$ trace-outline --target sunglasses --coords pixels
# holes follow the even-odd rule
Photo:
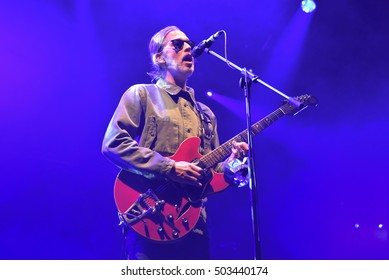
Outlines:
[[[171,42],[173,46],[175,51],[178,52],[182,50],[184,46],[185,42],[186,43],[193,49],[195,45],[195,43],[194,42],[190,40],[174,39],[170,41]],[[162,46],[161,49],[162,51]]]

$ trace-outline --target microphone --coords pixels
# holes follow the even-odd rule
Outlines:
[[[223,32],[224,31],[218,31],[207,39],[200,42],[197,46],[193,48],[192,52],[191,52],[193,57],[195,58],[201,55],[203,52],[205,48],[209,48],[213,43]]]

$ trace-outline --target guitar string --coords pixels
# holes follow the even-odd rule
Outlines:
[[[252,126],[252,130],[254,135],[258,134],[260,132],[269,126],[284,115],[287,114],[281,109],[290,109],[288,111],[293,109],[292,105],[286,102],[283,106],[256,123]],[[248,132],[244,131],[239,134],[225,143],[216,148],[215,153],[219,155],[219,158],[222,158],[226,156],[233,145],[232,144],[233,141],[247,141],[247,133]],[[212,155],[209,154],[200,159],[208,167],[214,166],[218,160],[217,158],[212,158]],[[168,188],[168,183],[166,182],[159,185],[155,191],[158,192],[165,192]],[[147,198],[151,198],[154,200],[159,200],[159,198],[151,197],[151,193],[147,193]],[[144,201],[148,207],[150,207],[149,203],[146,198]]]
[[[232,144],[233,141],[241,142],[243,141],[247,141],[247,133],[248,132],[244,131],[239,134],[214,150],[214,153],[206,155],[201,158],[201,162],[202,160],[208,168],[214,165],[218,162],[218,158],[212,158],[216,153],[221,158],[225,157],[229,152],[233,145]],[[284,105],[263,119],[254,124],[252,128],[253,130],[253,134],[255,135],[259,133],[281,117],[286,114],[281,108],[283,108],[290,104],[289,103]],[[265,123],[265,126],[261,125]]]

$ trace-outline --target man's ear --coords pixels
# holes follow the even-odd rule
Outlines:
[[[156,54],[155,53],[153,60],[154,63],[157,64],[165,64],[166,62],[161,52],[160,52]]]

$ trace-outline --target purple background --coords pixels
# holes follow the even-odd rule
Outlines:
[[[0,178],[0,259],[119,259],[122,242],[113,195],[113,183],[118,169],[101,155],[100,150],[103,134],[122,93],[132,84],[149,82],[148,41],[155,32],[168,25],[177,25],[192,39],[198,42],[223,28],[228,34],[228,56],[236,64],[250,68],[264,80],[289,95],[312,94],[318,98],[320,106],[306,110],[295,117],[285,117],[254,138],[259,198],[259,209],[262,258],[267,259],[389,259],[388,230],[388,137],[388,35],[386,29],[389,25],[387,1],[319,1],[314,15],[300,12],[300,1],[273,0],[253,1],[221,1],[217,4],[207,1],[182,2],[140,1],[2,1],[0,5],[0,132],[1,161]],[[205,54],[197,59],[196,72],[189,82],[196,90],[198,100],[207,103],[218,115],[220,139],[224,142],[245,128],[243,94],[237,85],[240,75],[212,56]],[[249,195],[248,189],[230,189],[209,198],[209,222],[212,244],[212,256],[216,259],[251,259],[253,255]],[[278,108],[282,97],[257,84],[252,87],[253,120],[258,120]],[[223,54],[224,38],[220,37],[211,49]],[[215,92],[215,99],[209,99],[205,94],[208,89]]]

